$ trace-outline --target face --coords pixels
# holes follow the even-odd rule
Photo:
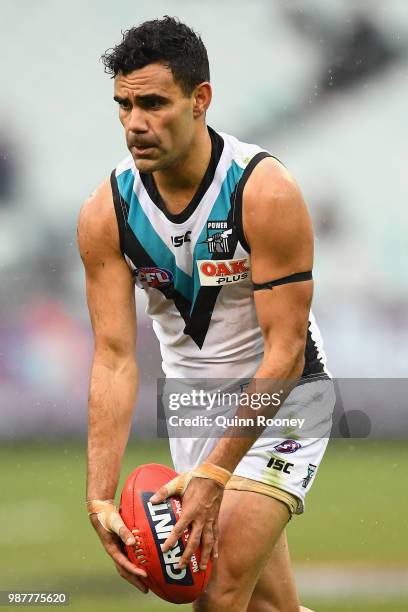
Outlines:
[[[114,83],[114,98],[119,106],[119,117],[125,131],[127,145],[140,172],[151,172],[169,168],[186,155],[195,135],[197,120],[206,111],[201,108],[200,94],[195,91],[189,98],[175,81],[171,70],[161,64],[151,64],[125,75],[118,73]]]

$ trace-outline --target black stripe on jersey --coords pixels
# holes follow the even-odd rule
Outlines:
[[[302,378],[307,377],[318,374],[326,375],[323,377],[328,377],[324,369],[324,365],[318,355],[318,350],[316,344],[313,340],[310,327],[311,327],[311,322],[309,321],[304,355],[305,357],[305,364],[304,369],[302,373]]]
[[[236,189],[236,195],[233,204],[233,224],[239,240],[243,248],[250,254],[250,247],[246,240],[244,233],[242,216],[243,198],[243,192],[246,184],[252,172],[259,162],[268,157],[275,159],[282,164],[278,158],[265,151],[258,153],[253,157],[245,168]]]
[[[245,168],[243,173],[237,185],[235,196],[233,202],[233,224],[240,243],[245,250],[249,253],[250,251],[250,247],[246,241],[243,229],[242,214],[242,199],[245,186],[252,172],[258,163],[267,157],[273,157],[272,155],[266,152],[260,152],[253,157]]]
[[[213,312],[221,287],[202,286],[199,290],[196,298],[190,318],[190,324],[186,326],[184,333],[188,334],[194,341],[200,349],[202,348],[210,323]],[[229,251],[226,253],[213,253],[211,259],[214,260],[224,260],[232,258],[235,252],[238,241],[237,234],[233,233],[229,241]],[[227,227],[231,227],[232,219],[232,206],[227,217]],[[230,198],[233,199],[235,195],[235,190]]]
[[[125,239],[127,231],[128,225],[127,221],[129,212],[129,206],[121,196],[118,186],[117,182],[116,173],[115,169],[111,172],[110,180],[113,198],[114,207],[117,220],[119,234],[120,248],[123,255],[125,255]]]
[[[183,211],[177,214],[172,214],[167,208],[158,190],[152,173],[139,173],[143,184],[151,200],[164,214],[170,221],[177,224],[185,222],[194,212],[213,181],[216,170],[224,148],[224,141],[220,135],[207,125],[212,144],[211,157],[207,169],[199,186],[192,199]]]

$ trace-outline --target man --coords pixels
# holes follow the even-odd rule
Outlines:
[[[107,552],[111,555],[120,575],[146,593],[143,571],[132,565],[123,553],[121,543],[135,544],[134,535],[124,526],[114,504],[122,457],[127,442],[137,387],[138,371],[135,359],[136,328],[134,282],[147,291],[149,313],[161,347],[165,376],[174,379],[252,379],[252,390],[263,382],[271,392],[274,380],[299,381],[287,401],[297,395],[296,401],[313,408],[316,396],[334,402],[317,328],[311,315],[313,238],[309,216],[297,185],[283,166],[267,152],[207,127],[205,117],[212,98],[207,53],[201,40],[188,26],[168,17],[145,23],[124,33],[122,42],[103,56],[105,67],[114,76],[114,93],[130,154],[84,204],[79,221],[79,247],[86,271],[88,304],[96,343],[90,385],[87,500],[90,518]],[[152,500],[157,503],[176,491],[183,496],[183,516],[164,545],[169,550],[189,523],[193,529],[181,562],[183,567],[201,540],[203,548],[201,568],[212,554],[215,562],[210,585],[194,605],[196,611],[298,612],[300,608],[291,570],[284,527],[293,513],[302,513],[305,493],[324,453],[328,439],[311,437],[301,441],[259,438],[259,433],[215,439],[171,439],[174,467],[184,475],[159,491]],[[288,463],[286,452],[297,453]]]

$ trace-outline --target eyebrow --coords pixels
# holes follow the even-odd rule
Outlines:
[[[154,101],[165,102],[169,99],[165,97],[158,94],[152,93],[153,94],[148,94],[137,96],[136,95],[136,100],[141,102],[145,102]],[[115,102],[119,103],[123,103],[130,102],[129,98],[128,97],[122,98],[121,96],[115,95],[113,98]]]

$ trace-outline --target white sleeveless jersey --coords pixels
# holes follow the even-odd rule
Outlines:
[[[261,150],[258,146],[239,142],[235,137],[209,129],[212,142],[212,155],[207,171],[194,198],[180,214],[174,215],[168,212],[155,185],[153,175],[138,172],[131,156],[122,161],[112,173],[111,181],[114,204],[119,228],[121,250],[135,278],[135,283],[146,291],[148,300],[147,314],[153,319],[153,327],[160,343],[164,372],[168,378],[244,378],[253,375],[263,355],[263,337],[257,320],[251,276],[250,248],[245,239],[242,227],[242,195],[245,183],[257,163],[270,154]],[[320,333],[311,314],[306,342],[304,378],[327,377]],[[271,281],[276,276],[271,268]],[[265,223],[273,223],[273,219],[265,219]]]

